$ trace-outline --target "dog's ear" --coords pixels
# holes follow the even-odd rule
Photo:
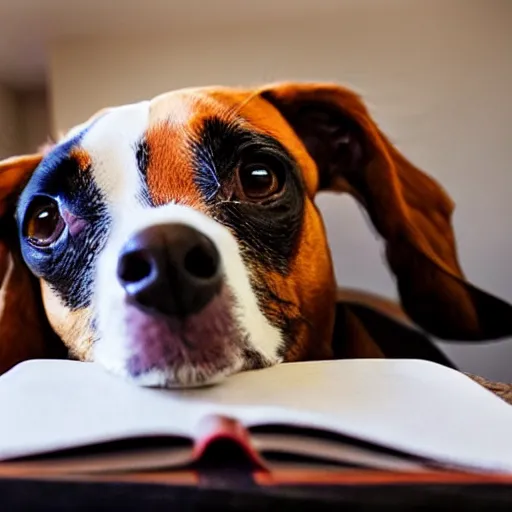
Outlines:
[[[412,164],[391,144],[372,119],[361,99],[352,91],[335,85],[281,83],[262,88],[261,95],[277,108],[301,139],[317,166],[319,175],[319,190],[331,190],[351,193],[366,210],[376,230],[385,241],[387,262],[395,276],[402,306],[414,322],[436,337],[449,340],[490,340],[512,335],[512,306],[473,286],[466,280],[458,260],[455,237],[451,222],[453,204],[450,198],[437,182]]]
[[[19,243],[14,223],[14,205],[17,197],[29,179],[42,157],[39,153],[27,156],[15,157],[0,161],[0,374],[23,360],[46,357],[61,357],[62,346],[48,324],[43,308],[39,285],[24,263],[19,250]]]
[[[42,158],[42,154],[37,153],[29,155],[11,157],[4,160],[0,161],[0,217],[4,215],[7,209],[28,181],[30,177]]]

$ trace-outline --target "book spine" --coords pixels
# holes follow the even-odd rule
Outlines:
[[[193,459],[199,464],[213,465],[217,468],[229,465],[239,467],[243,465],[253,471],[269,471],[264,460],[252,444],[249,433],[241,423],[235,419],[219,415],[211,415],[204,418],[200,424],[194,442]]]

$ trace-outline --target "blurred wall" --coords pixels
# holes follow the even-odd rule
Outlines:
[[[47,93],[46,89],[34,89],[17,93],[18,101],[19,118],[21,126],[22,139],[21,140],[23,151],[28,152],[35,152],[44,143],[48,140],[51,131],[50,114]]]
[[[375,118],[407,157],[441,181],[457,202],[455,222],[463,268],[474,283],[512,301],[512,272],[508,272],[512,254],[509,220],[512,215],[512,152],[511,135],[512,103],[509,97],[512,86],[512,1],[436,1],[395,5],[385,1],[347,6],[341,1],[339,13],[325,18],[251,24],[251,20],[237,26],[184,27],[180,33],[112,39],[67,40],[54,44],[51,53],[50,78],[54,129],[62,132],[104,106],[141,100],[173,88],[212,84],[248,84],[276,80],[332,80],[355,87],[365,97]],[[395,296],[393,281],[381,260],[382,247],[351,199],[327,195],[319,199],[330,236],[339,283]],[[451,344],[445,348],[463,368],[497,379],[512,379],[512,342],[475,347]]]
[[[49,119],[49,111],[46,90],[15,91],[0,85],[0,159],[17,154],[36,151],[39,146],[46,141],[51,130]]]
[[[21,124],[18,115],[18,106],[16,94],[6,87],[0,85],[0,159],[10,156],[19,152],[21,146],[20,142]]]

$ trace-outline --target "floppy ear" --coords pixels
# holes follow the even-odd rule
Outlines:
[[[4,215],[8,206],[12,205],[13,201],[28,181],[32,173],[42,159],[42,155],[38,154],[31,154],[33,155],[17,156],[0,161],[0,217]]]
[[[20,254],[17,235],[14,223],[13,211],[15,200],[41,159],[41,155],[34,155],[11,158],[0,162],[0,375],[22,360],[47,357],[60,357],[63,353],[62,346],[48,324],[44,311],[38,284],[25,265]]]
[[[437,182],[413,165],[391,144],[372,119],[360,98],[350,90],[329,84],[294,84],[284,83],[267,86],[261,90],[261,95],[277,108],[299,136],[318,167],[319,189],[351,193],[366,210],[376,230],[385,241],[387,262],[395,276],[402,306],[413,321],[436,337],[449,340],[490,340],[512,335],[512,306],[473,286],[466,280],[458,260],[455,238],[451,222],[453,204],[450,198]]]

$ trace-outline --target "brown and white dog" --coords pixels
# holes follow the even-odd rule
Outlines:
[[[99,362],[118,375],[148,386],[192,386],[215,382],[232,373],[288,361],[349,357],[408,356],[420,353],[403,346],[401,351],[376,343],[371,321],[365,323],[364,313],[338,309],[337,348],[332,345],[337,299],[331,257],[321,216],[313,201],[321,189],[350,193],[361,203],[385,244],[387,261],[394,272],[403,309],[416,325],[441,340],[488,340],[512,334],[512,306],[468,284],[459,265],[451,223],[452,202],[439,185],[405,159],[378,129],[358,95],[336,85],[279,83],[256,89],[213,87],[174,91],[144,102],[105,110],[71,131],[44,154],[14,157],[0,163],[0,371],[28,357],[42,357],[52,353],[51,332],[56,333],[74,359]],[[435,348],[424,349],[436,359]]]

